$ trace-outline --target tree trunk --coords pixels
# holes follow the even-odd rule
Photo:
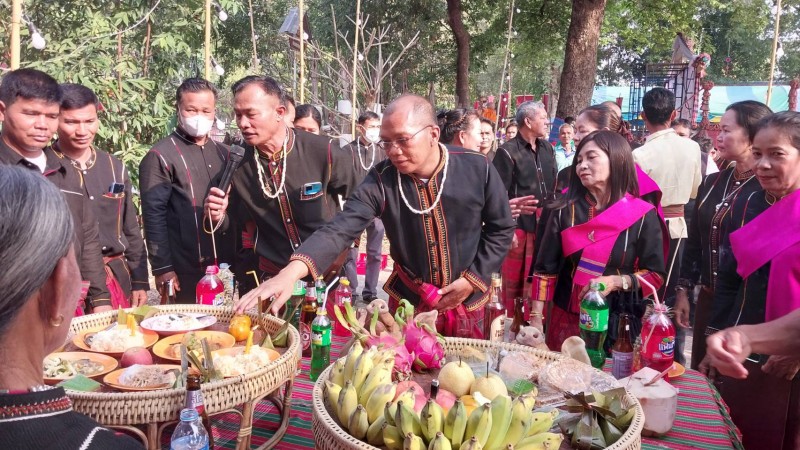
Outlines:
[[[558,105],[556,116],[562,118],[569,116],[576,116],[579,111],[589,105],[594,86],[597,64],[597,48],[607,0],[573,0],[570,24],[567,38],[564,65],[561,76]]]
[[[447,0],[448,23],[453,32],[455,38],[457,49],[456,74],[456,107],[468,107],[470,102],[469,81],[468,77],[470,61],[470,36],[465,27],[462,18],[462,0]]]

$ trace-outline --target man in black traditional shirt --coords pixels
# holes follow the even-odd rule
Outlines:
[[[82,85],[69,83],[61,85],[62,98],[57,140],[52,146],[55,151],[62,154],[83,180],[84,193],[89,199],[99,226],[100,242],[106,270],[106,281],[114,307],[140,306],[146,304],[149,287],[146,253],[131,193],[131,184],[126,167],[121,160],[93,146],[94,139],[99,127],[97,108],[99,104],[98,98],[92,90]]]
[[[216,185],[227,161],[230,148],[207,137],[214,123],[217,92],[212,83],[199,78],[189,78],[179,86],[176,93],[178,124],[174,132],[155,144],[140,163],[140,187],[145,237],[152,271],[159,289],[169,280],[174,280],[178,303],[195,303],[195,286],[205,273],[206,267],[221,262],[232,262],[234,245],[231,233],[220,232],[215,234],[217,256],[212,243],[212,236],[203,230],[210,226],[204,221],[203,202],[211,187]]]
[[[98,226],[82,187],[80,177],[64,160],[47,146],[58,127],[61,93],[57,82],[50,76],[40,71],[31,69],[21,69],[7,73],[0,84],[0,122],[4,123],[0,137],[0,164],[23,166],[40,172],[60,189],[67,201],[74,220],[76,235],[76,257],[80,266],[81,277],[90,283],[86,299],[88,312],[100,312],[111,309],[110,297],[105,282],[105,275],[98,237]]]
[[[424,309],[436,308],[442,313],[437,328],[446,335],[481,338],[482,334],[483,307],[490,297],[489,284],[491,273],[498,270],[511,242],[514,227],[506,192],[496,171],[483,154],[459,148],[447,148],[439,142],[439,132],[433,107],[426,99],[415,95],[404,95],[390,104],[384,115],[381,130],[381,144],[389,159],[373,167],[334,220],[306,239],[291,257],[291,262],[277,275],[241,299],[236,306],[239,311],[252,307],[258,298],[277,297],[272,310],[276,312],[291,295],[295,281],[308,275],[316,276],[335,259],[374,218],[380,217],[385,225],[395,263],[393,273],[384,287],[393,305],[403,297]]]
[[[255,225],[252,238],[255,253],[259,256],[259,268],[262,275],[275,275],[286,265],[295,249],[316,230],[332,219],[339,209],[339,195],[346,199],[356,183],[351,155],[326,137],[288,128],[285,122],[286,109],[283,90],[277,82],[270,77],[248,76],[233,85],[234,107],[237,123],[247,144],[244,159],[234,176],[228,208],[229,197],[214,187],[206,201],[206,209],[211,208],[214,221],[224,220],[219,224],[221,229],[231,228],[231,220],[240,224],[252,221]]]
[[[548,116],[543,103],[530,101],[522,103],[517,109],[516,118],[519,129],[517,135],[500,146],[493,161],[511,200],[512,213],[517,219],[517,228],[511,248],[503,265],[502,271],[504,300],[508,317],[514,314],[514,298],[530,296],[531,267],[534,261],[536,228],[541,211],[547,201],[554,199],[556,186],[557,166],[553,146],[542,136],[547,136]]]

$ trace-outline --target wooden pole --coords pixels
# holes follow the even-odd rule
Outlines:
[[[780,33],[780,21],[782,2],[781,0],[777,0],[775,19],[775,27],[774,34],[771,57],[770,72],[768,87],[766,97],[766,104],[769,106],[772,94],[774,75],[776,60],[776,56]]]
[[[299,58],[300,62],[299,75],[299,104],[305,103],[305,98],[304,94],[305,86],[305,64],[304,55],[305,51],[304,24],[304,0],[299,0],[298,6],[299,12]]]
[[[205,73],[205,79],[209,80],[211,75],[212,68],[211,61],[211,22],[212,0],[205,0],[205,41],[204,45]]]
[[[11,57],[10,66],[11,70],[15,70],[19,68],[20,64],[20,30],[22,15],[22,0],[13,0],[12,3],[11,30],[11,44],[10,42]]]
[[[258,62],[257,51],[256,36],[254,26],[254,16],[252,4],[252,0],[248,0],[249,6],[249,16],[250,20],[251,36],[253,51],[253,55],[252,68],[255,73],[259,73],[259,66]]]
[[[503,66],[500,83],[499,91],[497,112],[499,113],[500,100],[502,100],[502,94],[503,86],[506,81],[506,72],[509,62],[510,44],[512,36],[513,30],[514,0],[510,0],[510,6],[507,36],[507,41]],[[499,121],[498,119],[494,125],[494,132],[496,136],[499,125]],[[511,101],[510,92],[509,90],[508,107],[508,114],[510,114],[510,107]],[[510,80],[509,85],[510,87]]]
[[[358,39],[360,32],[360,28],[361,24],[360,19],[360,13],[361,1],[357,0],[356,3],[355,34],[353,50],[352,86],[351,107],[351,135],[354,140],[356,137],[356,114],[355,116],[357,93],[357,68],[359,51],[358,46]]]

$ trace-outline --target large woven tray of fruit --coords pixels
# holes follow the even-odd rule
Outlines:
[[[436,312],[414,315],[412,306],[404,301],[390,321],[384,304],[377,302],[363,312],[337,311],[337,318],[354,332],[354,345],[319,377],[313,389],[313,431],[318,449],[342,449],[517,450],[572,448],[599,449],[640,449],[644,415],[637,400],[614,383],[604,393],[589,384],[586,393],[567,400],[564,391],[558,393],[561,409],[539,403],[539,388],[528,377],[509,382],[493,370],[494,358],[503,356],[516,365],[524,365],[523,359],[540,362],[543,371],[572,374],[577,371],[592,374],[599,371],[560,354],[522,345],[437,336],[431,328]],[[581,374],[564,377],[570,384],[586,377]],[[585,446],[574,445],[584,440]]]
[[[267,336],[279,337],[283,342],[274,342],[274,348],[279,354],[278,358],[245,374],[227,377],[218,374],[202,385],[205,408],[210,414],[231,409],[236,406],[263,397],[294,377],[299,357],[301,343],[298,331],[280,319],[267,314],[260,316],[255,312],[246,314],[247,317],[235,316],[231,307],[185,304],[159,306],[156,311],[147,312],[146,316],[166,314],[196,314],[213,316],[218,320],[208,330],[233,335],[237,342],[236,346],[245,345],[245,341],[267,342]],[[102,386],[100,390],[88,392],[72,390],[67,391],[75,410],[87,415],[105,425],[118,426],[177,420],[185,400],[185,388],[181,387],[139,392],[121,392]],[[73,318],[67,340],[88,330],[102,329],[116,323],[119,313],[114,311]],[[136,315],[137,311],[131,308],[128,315]],[[250,332],[253,326],[256,331]]]

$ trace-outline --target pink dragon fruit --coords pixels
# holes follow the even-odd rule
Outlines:
[[[438,369],[442,367],[445,362],[445,353],[441,343],[436,332],[432,330],[425,324],[419,326],[412,320],[404,327],[405,343],[406,349],[414,355],[414,369],[421,372],[433,369]]]

